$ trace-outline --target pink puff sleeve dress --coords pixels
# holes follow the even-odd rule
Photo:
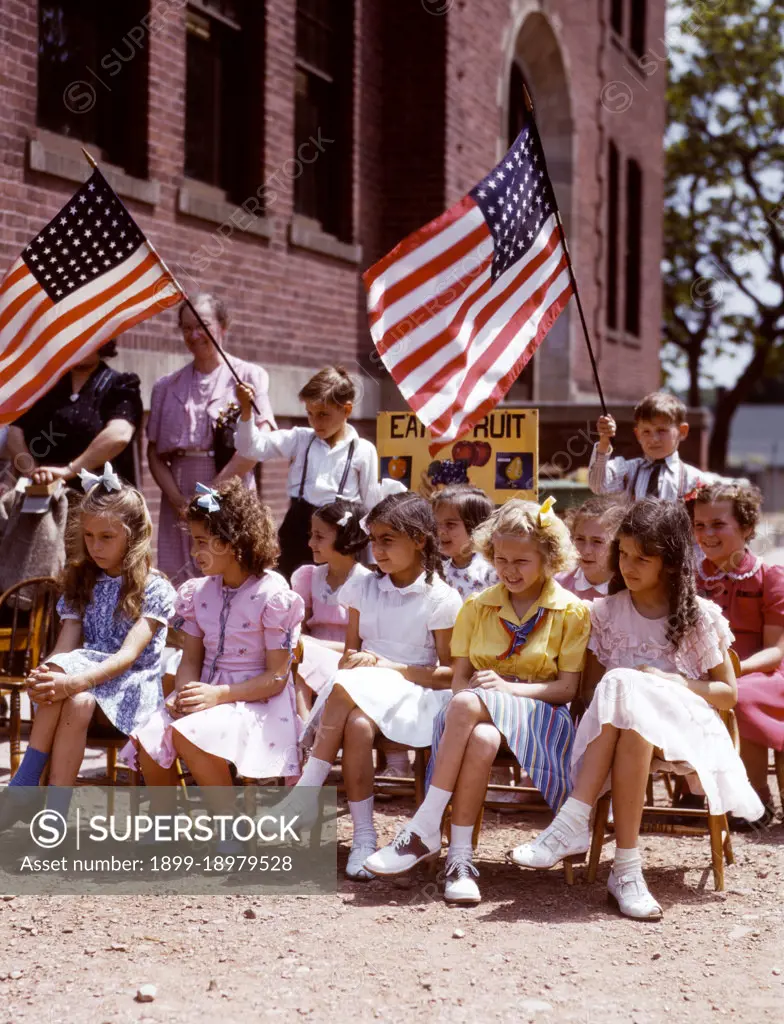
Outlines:
[[[267,650],[284,649],[291,653],[297,644],[304,611],[303,601],[277,572],[267,571],[260,577],[251,577],[238,588],[225,587],[219,575],[189,580],[178,591],[173,624],[191,636],[201,638],[205,647],[201,682],[233,686],[265,672]],[[204,751],[234,764],[240,775],[254,779],[298,775],[300,765],[299,752],[300,723],[295,710],[294,689],[290,676],[281,693],[265,700],[232,702],[174,719],[162,705],[132,736],[158,764],[169,768],[176,756],[172,735],[175,730]],[[131,764],[136,758],[130,744],[122,753]]]

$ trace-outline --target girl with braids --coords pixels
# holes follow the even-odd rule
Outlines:
[[[192,558],[203,576],[183,583],[177,594],[173,624],[185,634],[183,653],[175,678],[175,690],[137,730],[121,755],[133,765],[139,759],[147,786],[176,786],[175,756],[182,756],[200,787],[231,787],[230,763],[244,776],[255,779],[296,776],[299,772],[298,728],[290,666],[304,612],[303,601],[272,568],[279,551],[272,514],[237,477],[214,490],[199,483],[185,514],[192,538]]]
[[[592,629],[584,685],[589,688],[598,679],[591,703],[577,730],[571,759],[573,791],[552,824],[530,843],[517,847],[509,857],[523,867],[549,868],[567,856],[585,853],[590,845],[589,815],[598,796],[611,785],[616,843],[615,859],[608,881],[609,894],[624,915],[639,919],[659,919],[663,911],[647,889],[637,844],[649,772],[652,768],[698,775],[712,815],[733,811],[754,820],[764,812],[724,724],[714,710],[734,707],[738,689],[728,652],[733,637],[717,605],[695,595],[693,544],[689,515],[683,505],[648,497],[627,510],[612,546],[610,596],[594,600],[590,607]]]
[[[74,785],[84,754],[88,727],[92,718],[128,734],[151,714],[161,697],[160,664],[175,592],[165,577],[151,568],[152,522],[145,502],[138,490],[123,484],[107,462],[100,477],[83,470],[79,476],[86,492],[73,523],[76,535],[68,546],[71,554],[61,578],[62,596],[56,606],[62,625],[54,650],[28,677],[28,693],[37,707],[28,749],[10,786],[37,786],[47,761],[51,755],[50,786],[67,787]]]
[[[320,692],[306,727],[306,740],[318,728],[309,759],[297,787],[322,787],[339,749],[343,748],[342,771],[355,832],[346,872],[350,879],[370,879],[362,864],[376,849],[377,840],[373,822],[373,745],[377,732],[393,742],[411,747],[430,747],[434,717],[448,698],[452,679],[450,648],[452,629],[461,605],[460,595],[441,578],[435,521],[429,502],[409,492],[388,497],[374,507],[363,524],[369,533],[377,572],[365,575],[353,574],[340,590],[339,600],[349,609],[345,648],[338,672]]]
[[[452,638],[454,695],[434,723],[427,796],[413,817],[391,844],[368,859],[365,868],[380,876],[403,874],[422,860],[437,857],[441,847],[441,820],[448,802],[452,802],[452,828],[446,864],[445,901],[464,904],[480,902],[472,849],[472,830],[484,800],[490,772],[502,739],[555,811],[568,795],[567,767],[575,731],[566,704],[576,695],[589,632],[589,607],[560,586],[553,577],[576,561],[568,530],[552,510],[552,497],[542,505],[511,498],[474,531],[471,538],[478,552],[492,564],[501,582],[468,598],[460,611]]]

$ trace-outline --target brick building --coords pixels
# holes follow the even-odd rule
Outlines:
[[[300,416],[296,392],[315,368],[338,360],[355,367],[362,381],[359,428],[372,437],[375,412],[401,404],[395,389],[372,356],[359,274],[409,232],[445,209],[485,174],[515,136],[526,82],[532,95],[608,399],[618,411],[658,384],[665,65],[663,0],[142,0],[0,1],[2,147],[0,264],[7,266],[88,172],[79,148],[86,142],[118,193],[189,292],[208,289],[226,297],[233,315],[229,350],[269,369],[273,406],[283,426]],[[575,426],[595,417],[595,393],[576,311],[572,302],[509,397],[542,409],[542,459],[562,449]],[[187,361],[171,310],[123,335],[117,366],[141,374],[146,402],[154,380]],[[282,466],[267,466],[264,473],[265,498],[279,511],[284,503]]]

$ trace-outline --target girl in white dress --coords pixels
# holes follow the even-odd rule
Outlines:
[[[626,512],[613,543],[611,596],[591,602],[591,633],[585,685],[599,679],[590,705],[577,730],[571,761],[574,789],[554,820],[534,841],[512,850],[511,859],[522,867],[549,868],[568,855],[586,852],[590,844],[589,814],[599,795],[611,785],[616,843],[615,859],[608,881],[609,893],[625,916],[641,919],[659,919],[663,911],[647,889],[637,845],[649,771],[658,768],[684,773],[697,772],[712,815],[734,812],[755,821],[764,811],[724,725],[714,709],[731,709],[737,701],[737,685],[728,652],[733,636],[717,605],[696,596],[690,521],[684,506],[651,498],[637,502]]]
[[[367,879],[373,877],[361,867],[365,859],[376,850],[377,838],[373,823],[373,743],[378,732],[389,740],[410,747],[430,747],[435,716],[451,695],[450,641],[453,626],[462,603],[459,594],[440,577],[435,523],[430,504],[418,495],[407,493],[387,497],[369,513],[366,522],[378,571],[367,575],[352,575],[340,592],[340,600],[349,610],[345,649],[338,672],[319,694],[306,728],[305,744],[317,730],[310,757],[296,788],[323,786],[339,749],[343,747],[343,775],[354,828],[353,842],[346,873],[352,879]]]
[[[496,584],[498,579],[495,569],[484,557],[472,547],[471,534],[494,512],[494,505],[486,493],[478,487],[467,485],[454,485],[435,493],[431,500],[438,530],[438,539],[440,552],[444,558],[443,568],[446,582],[458,591],[464,601],[470,596]]]

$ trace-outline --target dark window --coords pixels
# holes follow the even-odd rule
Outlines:
[[[103,159],[138,177],[147,176],[148,35],[143,26],[150,9],[147,0],[108,3],[103,0],[66,0],[60,3],[39,2],[38,77],[37,122],[41,127],[82,141],[100,149]]]
[[[244,0],[201,0],[187,9],[185,145],[185,176],[222,188],[231,199],[240,202],[255,192],[262,172],[263,150],[263,61],[264,37],[263,4]]]
[[[625,310],[625,330],[635,336],[640,337],[641,303],[641,273],[642,251],[643,209],[643,192],[642,171],[636,160],[629,160],[627,164],[626,227]]]
[[[620,203],[619,158],[618,148],[610,141],[608,156],[607,189],[607,264],[606,320],[608,329],[615,330],[618,326],[618,275],[619,271],[618,260],[619,208]]]
[[[511,68],[509,91],[508,120],[508,135],[507,143],[510,147],[516,139],[522,129],[526,114],[525,91],[524,76],[518,64],[513,62]]]
[[[629,42],[632,51],[638,56],[642,57],[645,53],[646,39],[647,0],[630,0],[631,4],[631,18]]]
[[[347,241],[352,241],[351,195],[353,138],[352,119],[354,0],[297,0],[296,21],[294,211],[317,222],[324,231]]]
[[[619,35],[623,35],[623,14],[624,0],[611,0],[611,25],[613,30]]]

